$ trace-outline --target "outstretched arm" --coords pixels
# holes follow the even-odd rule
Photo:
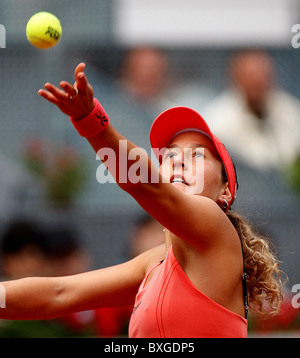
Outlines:
[[[229,230],[232,234],[233,228],[226,216],[214,201],[205,197],[196,195],[187,195],[179,190],[169,183],[165,183],[149,157],[143,149],[139,148],[133,143],[127,140],[125,149],[121,144],[126,139],[110,124],[105,130],[100,133],[86,137],[97,154],[104,147],[112,150],[116,158],[116,165],[108,168],[120,187],[134,197],[137,202],[153,217],[177,236],[201,249],[213,242],[212,237],[224,239],[223,233]],[[80,63],[75,70],[75,85],[65,82],[60,83],[61,89],[48,83],[45,86],[46,90],[40,90],[39,94],[49,101],[55,104],[66,114],[78,120],[88,115],[94,109],[93,90],[84,73],[85,64]],[[125,161],[125,169],[138,164],[141,176],[138,182],[129,177],[129,170],[121,172],[123,161]],[[135,158],[129,159],[134,150]],[[78,90],[77,96],[75,86]]]
[[[92,309],[99,307],[128,306],[134,304],[134,299],[140,284],[150,263],[158,261],[162,258],[163,251],[163,247],[158,247],[147,252],[125,263],[105,268],[75,275],[60,277],[30,277],[12,281],[2,282],[0,294],[5,296],[0,300],[6,304],[0,308],[0,319],[14,319],[21,320],[44,319],[52,319],[71,312],[75,312]]]

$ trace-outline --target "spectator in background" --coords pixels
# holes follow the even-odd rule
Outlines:
[[[45,205],[45,199],[43,196],[43,188],[40,182],[38,181],[26,171],[18,161],[12,159],[5,155],[0,154],[0,208],[2,220],[10,220],[21,207],[24,211],[34,205]]]
[[[8,279],[16,279],[24,277],[34,276],[38,274],[42,276],[49,276],[51,272],[46,253],[46,235],[37,224],[26,220],[13,220],[7,227],[2,236],[1,245],[1,261],[2,275]]]
[[[89,259],[87,254],[80,244],[73,232],[60,228],[52,228],[48,230],[43,229],[41,224],[27,219],[15,219],[8,224],[2,236],[1,243],[1,260],[2,276],[7,280],[25,277],[40,276],[61,276],[75,274],[85,271],[89,268]],[[51,337],[96,336],[97,334],[94,311],[84,311],[66,315],[55,320],[37,321],[3,321],[0,327],[0,337],[11,337],[28,338]]]
[[[262,50],[246,50],[237,52],[230,58],[228,70],[230,85],[221,95],[210,102],[203,114],[215,134],[223,141],[236,164],[239,178],[239,195],[235,203],[235,209],[246,215],[259,232],[273,239],[283,269],[289,277],[289,286],[299,282],[300,276],[299,255],[300,251],[299,230],[300,203],[299,199],[287,184],[285,175],[299,152],[300,138],[299,134],[300,118],[300,106],[299,101],[276,84],[276,76],[274,64],[270,55]]]
[[[79,273],[84,272],[90,267],[90,258],[87,252],[82,246],[74,233],[70,229],[60,228],[56,228],[48,230],[48,238],[45,245],[46,245],[47,259],[50,263],[51,271],[51,276],[63,276],[75,274]]]
[[[46,243],[47,257],[50,264],[51,272],[51,276],[64,276],[76,274],[84,272],[88,270],[90,265],[90,258],[88,254],[84,249],[80,243],[74,232],[69,229],[61,228],[56,228],[48,230],[48,239]],[[68,329],[74,334],[86,336],[93,336],[97,335],[95,312],[95,310],[77,312],[62,316],[58,320]]]
[[[162,51],[153,47],[142,46],[129,49],[125,55],[123,61],[119,80],[122,90],[135,101],[148,107],[154,107],[154,110],[160,111],[167,108],[170,102],[166,99],[166,93],[168,89],[169,81],[169,61],[167,55]]]
[[[129,241],[129,258],[132,258],[156,246],[160,245],[164,243],[164,230],[163,226],[149,215],[145,214],[140,218],[137,221],[131,233]]]
[[[265,52],[261,50],[246,50],[235,53],[231,58],[229,64],[229,70],[230,88],[209,104],[204,114],[212,129],[226,145],[232,156],[258,170],[273,169],[280,170],[288,168],[295,158],[300,148],[300,136],[299,132],[300,122],[300,102],[277,85],[274,65],[271,57]]]
[[[80,244],[76,236],[71,230],[58,227],[42,228],[42,224],[37,222],[25,219],[15,219],[8,224],[2,235],[1,244],[1,263],[3,275],[9,279],[13,279],[37,275],[42,276],[62,276],[80,273],[86,271],[89,266],[89,259],[88,255]]]

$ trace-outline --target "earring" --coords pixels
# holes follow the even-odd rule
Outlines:
[[[223,210],[226,210],[229,204],[227,200],[225,199],[223,199],[224,205]]]

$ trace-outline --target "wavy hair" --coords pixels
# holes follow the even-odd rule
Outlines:
[[[282,277],[283,272],[279,268],[279,262],[272,247],[270,240],[256,232],[242,216],[234,212],[229,211],[227,215],[237,232],[240,238],[244,253],[244,261],[248,293],[249,307],[253,313],[266,316],[270,316],[278,314],[283,298],[282,290],[283,288]]]

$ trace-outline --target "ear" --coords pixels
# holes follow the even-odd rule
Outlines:
[[[223,184],[219,197],[217,201],[217,203],[221,208],[223,211],[226,207],[226,200],[228,204],[232,199],[232,196],[230,192],[228,182],[227,182]]]

